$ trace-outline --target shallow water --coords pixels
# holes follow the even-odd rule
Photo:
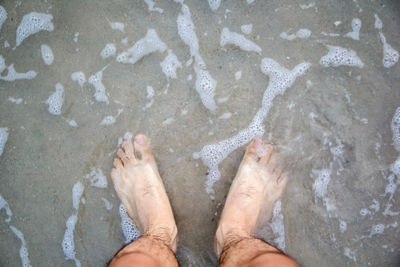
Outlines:
[[[173,207],[179,231],[178,259],[182,266],[210,266],[216,262],[213,252],[213,236],[230,184],[240,162],[247,140],[258,135],[275,144],[284,156],[290,179],[287,189],[276,209],[272,223],[264,221],[254,234],[283,249],[303,266],[397,266],[400,260],[399,195],[396,187],[400,182],[400,118],[400,90],[400,65],[393,56],[383,63],[383,43],[387,43],[395,50],[400,50],[400,4],[396,1],[260,1],[223,1],[216,11],[212,11],[207,1],[185,1],[184,5],[170,1],[157,1],[154,6],[163,10],[150,11],[144,1],[0,1],[8,15],[1,28],[0,51],[6,66],[13,64],[17,72],[36,71],[36,77],[11,81],[0,80],[0,128],[8,128],[0,131],[0,152],[7,132],[8,137],[0,157],[0,193],[8,205],[0,197],[0,266],[17,266],[24,262],[36,266],[73,266],[76,262],[66,259],[62,246],[68,218],[76,213],[77,221],[73,232],[75,257],[84,266],[103,266],[125,242],[118,208],[119,204],[109,176],[119,139],[127,132],[143,132],[151,137],[157,162]],[[133,64],[118,63],[118,56],[145,36],[152,28],[167,48],[146,55]],[[28,37],[16,48],[16,32],[24,16],[33,11],[52,15],[53,31],[43,30]],[[177,17],[185,15],[185,5],[189,9],[199,46],[183,40],[178,30]],[[257,44],[246,51],[234,45],[221,46],[220,41],[224,27]],[[160,65],[168,54],[168,49],[173,51],[183,68],[176,68],[176,78],[166,76]],[[214,97],[212,82],[208,79],[201,95],[194,87],[200,71],[207,71],[216,83]],[[101,71],[106,94],[95,94],[95,81],[88,82],[89,77]],[[330,61],[323,60],[333,46],[348,49],[342,55]],[[42,43],[53,51],[54,61],[48,66],[42,58]],[[107,176],[107,187],[100,182],[91,186],[91,173],[101,173]],[[270,58],[278,63],[269,72],[261,69],[263,58]],[[82,198],[76,197],[74,206],[72,190],[77,181],[83,184]],[[79,71],[85,74],[86,82],[81,86],[70,75]],[[101,51],[110,43],[115,43],[116,53]],[[252,24],[251,34],[242,33],[241,25]],[[297,74],[294,67],[302,63],[310,66]],[[205,147],[229,139],[227,145]],[[255,128],[249,127],[254,118],[259,118]],[[357,17],[362,26],[352,25]],[[28,253],[20,253],[21,244]],[[48,102],[56,103],[49,111]],[[199,54],[206,66],[199,64]],[[47,101],[54,92],[54,101]],[[8,75],[5,69],[0,76]],[[377,18],[382,22],[381,30]]]

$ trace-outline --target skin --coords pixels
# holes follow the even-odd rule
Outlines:
[[[262,143],[261,139],[255,139],[249,144],[236,176],[231,186],[221,218],[215,235],[215,249],[221,266],[298,266],[294,261],[275,248],[264,242],[251,236],[262,211],[264,216],[271,217],[274,203],[279,199],[288,180],[287,174],[283,172],[281,161],[277,155],[273,153],[273,147]],[[177,229],[172,210],[150,146],[150,140],[142,134],[134,137],[134,142],[124,141],[121,148],[117,152],[118,157],[114,159],[111,177],[118,196],[126,208],[128,213],[143,234],[141,238],[121,249],[111,261],[109,266],[117,267],[126,266],[179,266],[174,255],[177,247]]]

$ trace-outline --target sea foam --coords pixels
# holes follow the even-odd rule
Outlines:
[[[44,44],[41,45],[41,50],[42,58],[43,60],[46,65],[51,65],[53,63],[54,59],[54,55],[52,50],[48,45]]]
[[[48,103],[48,112],[54,115],[60,115],[64,99],[63,96],[64,91],[64,87],[59,83],[57,83],[56,86],[56,91],[50,95],[50,96],[45,102],[47,105]]]
[[[1,128],[0,129],[0,157],[3,153],[4,149],[6,143],[8,139],[8,129],[7,127],[3,127]]]
[[[349,66],[363,68],[364,65],[360,58],[356,55],[358,54],[353,50],[347,49],[342,47],[336,46],[327,45],[329,52],[320,59],[320,63],[322,66],[327,67],[331,66],[336,67],[344,65],[345,66]]]
[[[232,45],[236,46],[245,51],[251,52],[255,52],[260,54],[262,50],[258,45],[253,42],[249,40],[241,34],[234,32],[229,31],[229,29],[225,27],[222,31],[220,40],[220,44],[222,47],[226,45]]]
[[[18,47],[25,39],[34,34],[40,31],[54,31],[54,26],[52,22],[53,16],[50,14],[31,12],[31,13],[24,15],[22,20],[16,31],[16,46]]]

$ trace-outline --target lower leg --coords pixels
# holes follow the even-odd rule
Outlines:
[[[216,253],[220,260],[221,266],[299,266],[294,261],[277,249],[263,241],[252,237],[251,235],[255,227],[261,211],[268,212],[262,217],[269,218],[272,216],[272,211],[274,204],[280,197],[287,181],[287,175],[282,171],[280,159],[275,155],[272,155],[272,146],[268,145],[264,145],[260,139],[255,139],[248,146],[245,154],[236,176],[232,183],[221,217],[216,233],[215,242]]]

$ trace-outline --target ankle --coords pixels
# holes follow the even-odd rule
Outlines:
[[[215,251],[218,257],[220,256],[223,250],[235,243],[239,242],[244,239],[251,238],[250,233],[249,233],[243,229],[238,227],[237,228],[229,226],[227,226],[223,223],[220,223],[216,231],[215,240]]]
[[[163,243],[173,251],[176,252],[177,246],[177,236],[178,232],[176,224],[172,224],[174,225],[160,225],[152,227],[148,227],[150,228],[144,234],[152,238],[160,241]]]

